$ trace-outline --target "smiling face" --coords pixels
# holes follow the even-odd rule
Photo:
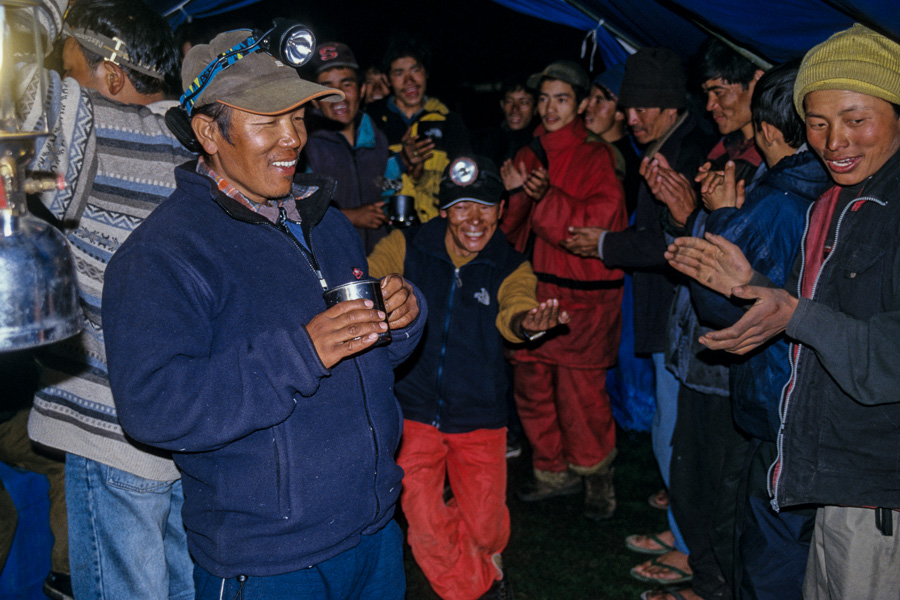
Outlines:
[[[706,110],[710,112],[721,134],[725,135],[741,129],[746,139],[750,139],[753,134],[751,107],[751,100],[756,81],[763,72],[759,71],[756,77],[748,84],[746,90],[741,83],[728,83],[721,78],[711,79],[703,83],[702,88],[707,97]]]
[[[808,143],[823,160],[836,184],[844,186],[858,184],[875,173],[900,149],[900,121],[891,104],[879,98],[856,92],[841,90],[819,90],[807,94],[804,99]]]
[[[423,65],[413,57],[402,57],[392,62],[388,76],[396,104],[400,109],[409,114],[413,114],[424,106],[427,74]]]
[[[511,131],[517,131],[526,128],[531,122],[535,113],[535,103],[534,98],[528,91],[519,88],[518,90],[507,92],[501,102],[501,107],[504,113],[506,123]]]
[[[590,94],[583,102],[583,117],[587,129],[597,135],[601,135],[612,129],[616,123],[617,115],[622,115],[616,111],[616,101],[608,97],[606,92],[595,85],[591,87]]]
[[[538,104],[538,111],[544,128],[549,132],[557,131],[574,121],[577,116],[577,101],[574,89],[571,84],[555,79],[546,79],[541,83]]]
[[[250,200],[261,203],[286,196],[290,191],[299,153],[306,141],[307,136],[304,121],[304,107],[274,116],[258,115],[237,109],[232,109],[229,133],[230,142],[224,138],[214,121],[205,115],[199,114],[194,116],[192,124],[208,158],[211,168]]]
[[[327,87],[338,89],[344,92],[345,98],[338,102],[317,101],[316,105],[326,118],[339,123],[346,129],[351,129],[358,113],[365,86],[361,89],[356,71],[350,68],[342,67],[336,67],[322,72],[317,77],[317,83]]]
[[[655,107],[649,108],[627,108],[627,122],[634,138],[640,145],[648,144],[662,137],[677,120],[677,110],[673,108],[662,109]]]
[[[472,256],[483,250],[497,229],[499,221],[503,211],[503,202],[495,205],[486,205],[470,201],[460,201],[446,209],[440,211],[440,216],[447,220],[447,228],[444,241],[454,254],[464,257]]]

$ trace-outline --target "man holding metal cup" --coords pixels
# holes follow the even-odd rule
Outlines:
[[[190,50],[184,61],[182,108],[170,119],[200,147],[201,158],[176,169],[177,190],[124,244],[107,271],[104,320],[112,383],[124,429],[138,441],[171,451],[184,476],[184,520],[193,557],[198,598],[403,598],[405,591],[401,532],[392,517],[403,473],[393,458],[400,437],[401,417],[392,390],[394,368],[412,352],[424,328],[424,301],[404,278],[390,275],[380,281],[386,309],[378,311],[370,300],[357,299],[326,308],[323,292],[334,285],[366,278],[368,268],[361,241],[348,220],[329,204],[335,182],[327,177],[294,173],[305,139],[304,108],[311,99],[340,99],[341,92],[299,79],[294,58],[310,54],[315,43],[289,27],[258,35],[246,30],[228,32]],[[374,349],[379,333],[392,330],[392,344]],[[291,54],[281,51],[298,41]]]

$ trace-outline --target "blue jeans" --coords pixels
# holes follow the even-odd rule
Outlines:
[[[194,600],[193,565],[187,547],[186,533],[182,524],[181,511],[184,500],[181,481],[154,481],[73,454],[66,454],[66,486],[70,547],[70,564],[74,596],[79,600],[117,600],[125,598],[143,600]]]
[[[665,358],[663,352],[652,354],[654,368],[656,380],[656,396],[657,404],[651,434],[653,451],[659,466],[662,477],[667,488],[669,484],[669,473],[672,454],[672,438],[677,416],[677,403],[679,383],[675,377],[665,366]],[[672,514],[671,507],[667,511],[670,528],[674,536],[676,549],[688,555],[689,551]]]
[[[242,583],[236,577],[225,579],[214,576],[198,565],[195,570],[195,581],[197,592],[197,600],[216,600],[238,598],[242,600],[404,600],[406,587],[403,559],[402,533],[396,522],[392,520],[380,531],[372,535],[362,536],[359,545],[323,562],[306,569],[275,576],[259,577],[250,576]]]

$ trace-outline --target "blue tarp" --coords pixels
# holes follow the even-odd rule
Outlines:
[[[153,2],[151,6],[164,16],[173,28],[185,22],[195,18],[205,18],[218,15],[254,4],[261,0],[164,0],[161,2]]]
[[[803,55],[810,47],[824,40],[834,32],[847,28],[855,22],[861,22],[900,41],[900,2],[893,0],[747,0],[739,1],[705,0],[495,0],[496,2],[519,12],[586,31],[596,28],[601,18],[641,46],[669,46],[685,56],[692,55],[707,36],[704,27],[757,54],[771,62],[779,62]],[[606,64],[622,62],[614,56],[603,54]]]

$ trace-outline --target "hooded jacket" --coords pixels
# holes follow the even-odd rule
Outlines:
[[[799,249],[806,211],[814,200],[832,184],[823,166],[812,152],[803,150],[784,158],[766,172],[740,208],[721,208],[709,214],[705,231],[723,236],[741,248],[754,270],[766,276],[777,286],[784,285]],[[745,432],[759,439],[774,442],[779,428],[778,403],[782,389],[789,377],[788,342],[781,338],[743,357],[733,356],[730,368],[730,387],[736,424]],[[691,297],[702,322],[717,328],[729,327],[745,313],[741,306],[697,283],[691,282]]]
[[[416,291],[421,313],[409,327],[392,332],[393,342],[385,348],[374,348],[325,369],[304,326],[326,309],[319,279],[296,238],[218,191],[212,180],[197,173],[193,162],[176,170],[177,189],[122,246],[107,269],[103,314],[112,386],[124,430],[137,441],[171,451],[183,475],[185,498],[183,513],[190,551],[198,564],[217,577],[277,575],[313,566],[359,544],[359,536],[376,532],[391,518],[403,473],[393,460],[403,424],[393,391],[393,368],[413,350],[427,318],[423,298]],[[294,182],[318,187],[318,191],[297,203],[302,230],[325,280],[332,286],[364,277],[368,267],[359,237],[343,215],[328,206],[334,182],[328,178],[297,175]]]

